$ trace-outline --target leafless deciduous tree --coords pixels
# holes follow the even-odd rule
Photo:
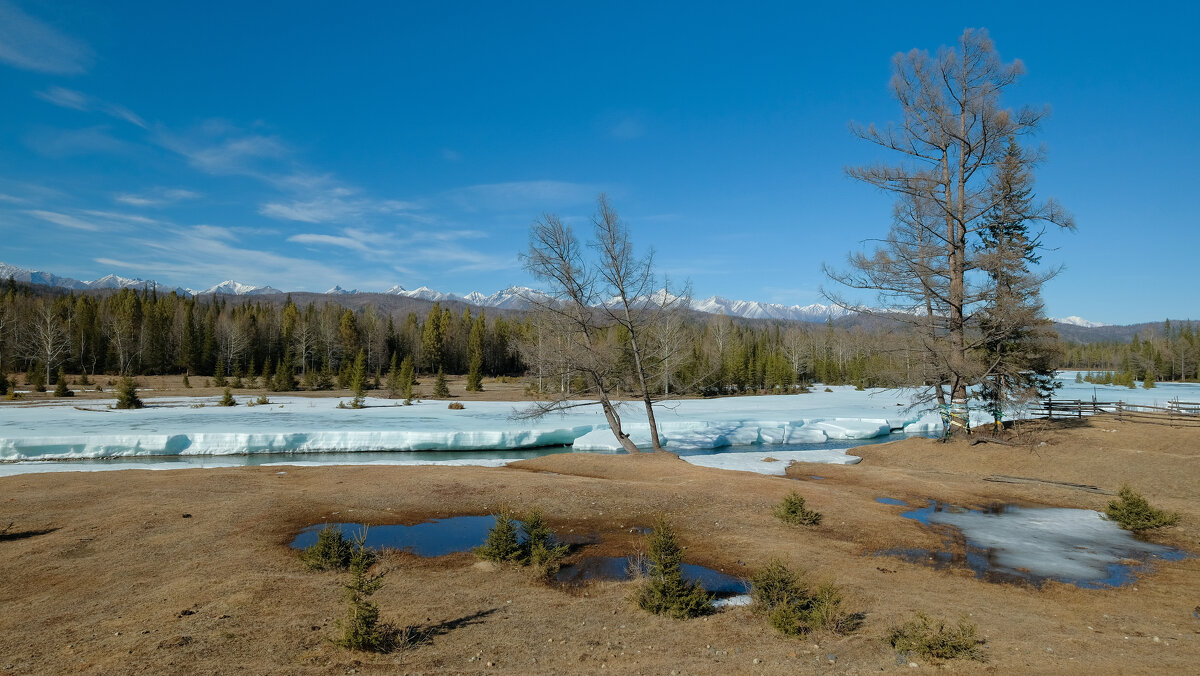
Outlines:
[[[571,395],[594,397],[618,441],[629,453],[639,450],[623,429],[615,395],[622,382],[630,382],[644,406],[653,450],[662,450],[655,419],[651,375],[671,356],[650,348],[656,328],[663,326],[663,320],[687,301],[671,294],[667,288],[657,289],[652,253],[636,256],[627,228],[605,196],[601,194],[593,221],[593,237],[587,246],[582,245],[569,227],[553,214],[547,214],[532,225],[529,251],[522,256],[526,269],[549,285],[550,300],[532,299],[536,307],[534,326],[523,350],[531,355],[539,380],[548,376],[569,382],[575,376],[585,379],[587,391],[571,393],[568,386],[530,408],[526,414],[535,417],[581,404],[570,400]]]
[[[42,362],[45,372],[45,382],[49,384],[52,370],[69,354],[71,347],[68,334],[64,329],[63,324],[51,303],[45,301],[39,305],[28,335],[30,356]]]
[[[938,402],[965,405],[968,386],[982,382],[990,369],[976,352],[981,343],[976,321],[991,297],[987,282],[981,234],[988,226],[985,216],[1000,200],[992,179],[1005,160],[1008,143],[1036,131],[1047,110],[1002,108],[999,96],[1025,72],[1021,62],[1003,63],[986,31],[967,29],[954,48],[942,48],[935,57],[919,49],[894,56],[891,89],[901,108],[902,119],[885,127],[851,125],[854,134],[901,156],[900,163],[847,168],[849,176],[898,195],[892,230],[871,254],[852,254],[848,271],[827,270],[832,279],[846,286],[875,292],[880,306],[922,328],[924,357],[929,361],[929,376]],[[1073,228],[1071,217],[1052,201],[1030,205],[1024,219]],[[830,294],[835,302],[853,306],[837,294]],[[1027,166],[1034,166],[1035,155],[1023,156]]]

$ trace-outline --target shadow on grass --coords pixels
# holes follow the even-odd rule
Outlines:
[[[499,611],[499,608],[492,608],[458,618],[434,624],[408,626],[398,631],[396,641],[404,650],[432,643],[434,638],[445,635],[457,629],[483,622],[485,618]]]
[[[60,528],[57,527],[33,530],[15,531],[11,530],[14,524],[11,522],[0,531],[0,542],[25,539],[54,532]]]

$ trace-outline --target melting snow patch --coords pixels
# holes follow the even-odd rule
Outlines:
[[[730,452],[700,455],[680,455],[681,459],[699,466],[721,469],[754,472],[764,474],[782,476],[786,474],[786,469],[792,461],[831,464],[856,464],[861,461],[860,457],[846,454],[845,449],[839,449],[804,451],[774,451],[767,449],[762,451],[744,452]]]
[[[984,512],[950,507],[935,503],[929,507],[904,513],[905,517],[929,524],[945,524],[959,529],[966,538],[966,556],[951,553],[907,552],[906,558],[916,558],[915,553],[935,562],[948,563],[962,560],[981,577],[1020,578],[1038,584],[1047,578],[1083,587],[1093,588],[1126,584],[1141,567],[1128,561],[1143,562],[1151,559],[1176,560],[1185,557],[1186,553],[1176,549],[1139,540],[1095,511],[1063,508],[1022,508],[1009,506]]]

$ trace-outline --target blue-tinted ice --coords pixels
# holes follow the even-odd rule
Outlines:
[[[996,581],[1024,580],[1039,585],[1047,579],[1087,588],[1118,586],[1131,582],[1136,574],[1147,570],[1147,562],[1154,560],[1180,560],[1188,555],[1184,551],[1140,540],[1093,510],[1057,508],[1024,508],[1008,505],[997,505],[984,510],[972,510],[931,502],[928,507],[904,512],[902,516],[930,525],[948,525],[960,531],[965,542],[942,552],[918,549],[896,549],[879,553],[939,567],[957,565],[966,565],[981,578]]]

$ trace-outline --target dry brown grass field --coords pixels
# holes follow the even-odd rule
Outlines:
[[[967,506],[1003,503],[1103,509],[1112,496],[1053,482],[1087,484],[1112,493],[1127,480],[1157,505],[1182,514],[1181,525],[1150,536],[1154,540],[1200,554],[1200,431],[1095,418],[1076,425],[1027,429],[1009,445],[912,440],[860,448],[861,465],[792,465],[786,478],[694,467],[669,454],[617,455],[563,454],[522,461],[507,467],[288,467],[33,474],[0,478],[0,525],[13,524],[0,541],[0,667],[2,673],[568,673],[713,674],[856,673],[939,669],[959,673],[1195,673],[1200,652],[1200,558],[1157,562],[1126,587],[1097,589],[983,581],[964,568],[936,569],[875,553],[901,547],[939,547],[944,536],[898,516],[901,509],[875,501],[884,496],[919,504],[930,498]],[[377,565],[388,572],[375,598],[384,620],[424,632],[425,642],[391,654],[356,653],[334,645],[345,573],[306,571],[288,544],[302,527],[329,521],[407,525],[438,516],[487,514],[505,506],[519,510],[540,506],[557,532],[592,536],[601,542],[578,553],[629,554],[644,546],[634,529],[667,514],[681,533],[686,560],[747,577],[775,556],[843,586],[864,624],[850,635],[818,633],[795,639],[778,634],[748,608],[729,609],[703,619],[679,621],[644,613],[632,604],[633,582],[604,582],[567,590],[535,581],[526,570],[482,566],[468,553],[429,558],[389,551]],[[891,627],[919,613],[977,624],[984,661],[912,659],[915,670],[883,640]],[[817,528],[787,527],[772,516],[772,507],[794,488],[825,518]],[[990,481],[999,474],[1037,480],[1017,483]]]

